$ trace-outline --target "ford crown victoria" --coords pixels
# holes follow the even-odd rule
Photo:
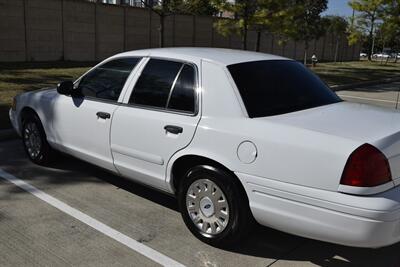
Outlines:
[[[400,237],[400,115],[398,111],[343,101],[315,75],[297,61],[267,54],[212,48],[170,48],[125,52],[106,59],[75,81],[64,81],[56,88],[24,93],[15,97],[10,117],[14,127],[21,136],[28,156],[34,163],[45,164],[53,159],[54,150],[69,154],[122,176],[177,196],[184,221],[192,233],[200,239],[215,246],[229,245],[244,237],[251,228],[253,220],[263,225],[305,237],[351,246],[366,247],[380,247],[398,242]]]

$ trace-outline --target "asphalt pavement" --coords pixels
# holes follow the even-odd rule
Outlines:
[[[400,108],[400,82],[364,87],[355,88],[350,90],[344,90],[335,92],[342,98],[347,101],[369,104],[391,108]]]
[[[32,164],[24,154],[20,140],[0,141],[0,266],[154,266],[165,265],[206,266],[379,266],[400,266],[400,244],[380,249],[360,249],[331,244],[303,238],[259,226],[254,229],[247,239],[228,250],[215,248],[198,241],[186,228],[179,214],[176,200],[172,197],[109,173],[101,169],[71,157],[61,156],[51,166],[43,167]],[[338,92],[340,96],[346,100],[394,107],[396,98],[400,83]]]

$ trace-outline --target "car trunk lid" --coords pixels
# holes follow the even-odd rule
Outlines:
[[[331,135],[358,141],[362,144],[367,143],[375,146],[383,152],[388,159],[391,168],[392,176],[398,186],[400,182],[400,112],[396,110],[378,107],[364,104],[352,103],[343,101],[338,103],[281,115],[261,118],[256,119],[272,121],[278,123]]]

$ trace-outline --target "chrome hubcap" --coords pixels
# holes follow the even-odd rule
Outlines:
[[[201,179],[192,183],[189,188],[186,195],[186,203],[188,214],[192,221],[202,233],[210,235],[216,235],[223,231],[226,227],[229,221],[229,205],[223,192],[215,183],[208,179]]]
[[[36,124],[32,122],[28,122],[26,126],[24,132],[24,142],[28,152],[29,156],[34,159],[35,158],[40,154],[41,149],[42,145],[42,141],[40,135],[39,129],[38,129]]]

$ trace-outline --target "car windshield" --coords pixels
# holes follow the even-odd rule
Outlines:
[[[333,91],[312,72],[302,64],[296,61],[286,60],[266,60],[262,61],[247,62],[229,65],[228,68],[236,84],[248,113],[249,118],[270,116],[283,114],[335,103],[342,101]]]

